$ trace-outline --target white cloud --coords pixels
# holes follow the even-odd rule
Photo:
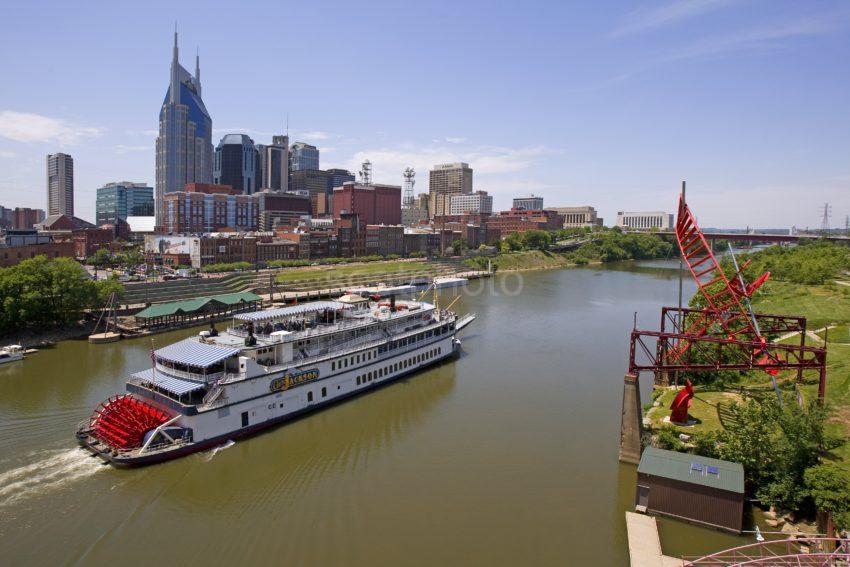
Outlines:
[[[623,23],[608,34],[611,37],[621,37],[645,32],[667,26],[696,17],[738,2],[740,0],[677,0],[652,9],[644,8],[631,12]]]
[[[782,46],[777,42],[787,39],[825,35],[838,29],[842,24],[846,25],[848,21],[847,13],[842,16],[831,15],[796,19],[790,22],[772,24],[740,31],[732,34],[698,41],[689,46],[671,53],[659,59],[659,63],[704,57],[717,56],[735,52],[775,49]]]
[[[325,140],[329,139],[334,136],[326,132],[320,131],[309,131],[305,132],[296,132],[296,136],[300,139],[303,139],[309,141],[316,141]]]
[[[74,145],[83,139],[101,135],[104,130],[96,127],[78,125],[62,119],[53,118],[33,113],[25,113],[5,110],[0,112],[0,136],[18,142],[30,143],[35,142],[44,142],[57,143],[63,145]]]
[[[369,149],[356,152],[343,166],[350,170],[358,171],[363,161],[370,160],[373,165],[374,179],[379,182],[401,184],[401,172],[407,167],[412,167],[418,172],[420,180],[424,178],[427,184],[427,173],[436,163],[467,162],[474,171],[477,187],[479,176],[500,175],[522,172],[533,166],[540,158],[560,152],[544,146],[535,146],[516,148],[493,146],[479,146],[464,148],[454,144],[450,145],[434,144],[423,146],[407,143],[403,143],[395,147]]]
[[[17,157],[17,154],[14,152],[6,150],[0,150],[0,158],[7,159],[11,159]]]
[[[133,152],[137,152],[148,151],[153,152],[155,151],[155,147],[151,145],[129,145],[119,144],[115,146],[115,154],[124,154]]]
[[[445,140],[446,142],[454,144],[460,144],[466,142],[466,138],[460,137],[446,137]]]

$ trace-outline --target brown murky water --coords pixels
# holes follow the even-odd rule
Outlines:
[[[667,263],[522,274],[522,294],[515,294],[520,278],[508,273],[464,289],[457,309],[476,312],[480,318],[462,334],[464,355],[459,359],[236,444],[145,469],[115,471],[75,447],[72,432],[100,400],[121,390],[125,375],[148,365],[149,338],[100,346],[72,340],[0,368],[0,548],[4,564],[23,565],[275,564],[282,565],[627,565],[624,513],[633,503],[635,469],[617,463],[620,399],[633,312],[648,326],[657,324],[659,306],[675,302],[678,281]],[[726,547],[742,539],[665,520],[661,537],[667,554],[691,554]],[[160,346],[189,334],[186,330],[155,338]]]

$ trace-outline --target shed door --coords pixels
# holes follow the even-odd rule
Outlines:
[[[644,507],[645,510],[648,505],[649,493],[649,486],[638,485],[638,498],[637,505]]]

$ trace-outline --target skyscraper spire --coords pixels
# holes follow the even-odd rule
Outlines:
[[[173,104],[180,104],[179,66],[178,51],[178,43],[177,24],[175,20],[174,42],[173,49],[173,57],[171,67],[170,94],[170,102]]]
[[[200,97],[201,93],[200,69],[199,56],[199,49],[200,48],[196,47],[196,62],[195,77],[195,81],[197,93]]]

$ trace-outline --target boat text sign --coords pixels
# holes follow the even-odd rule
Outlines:
[[[319,370],[316,368],[305,370],[292,373],[288,373],[271,381],[269,387],[271,392],[282,391],[301,384],[318,380],[320,376]]]

